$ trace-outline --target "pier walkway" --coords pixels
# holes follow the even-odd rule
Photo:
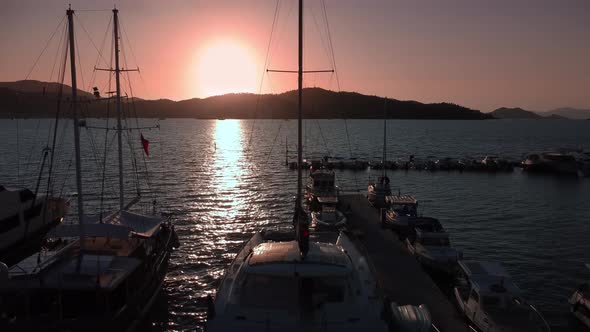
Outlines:
[[[361,234],[355,237],[355,241],[360,242],[366,251],[369,260],[375,270],[378,284],[384,296],[399,304],[410,304],[414,305],[425,304],[432,315],[433,322],[441,332],[472,332],[464,319],[449,300],[439,289],[428,275],[422,269],[420,265],[404,248],[396,235],[391,231],[382,229],[379,223],[379,212],[369,204],[365,196],[358,194],[342,194],[340,198],[343,210],[347,212],[349,226],[354,233]],[[351,210],[346,211],[349,205]]]

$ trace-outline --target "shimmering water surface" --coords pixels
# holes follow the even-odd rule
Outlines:
[[[171,214],[183,245],[174,253],[163,293],[151,318],[152,330],[191,330],[203,328],[205,317],[205,296],[215,291],[225,269],[242,244],[257,229],[270,226],[289,227],[295,189],[295,172],[285,168],[285,142],[292,157],[296,139],[296,121],[270,120],[209,120],[177,119],[159,120],[144,119],[127,126],[142,127],[160,123],[160,129],[142,129],[143,135],[151,141],[149,158],[142,158],[137,130],[127,132],[133,145],[125,144],[127,157],[130,148],[136,150],[136,164],[148,166],[149,181],[140,180],[144,198],[156,198],[160,209]],[[450,233],[455,246],[464,251],[465,258],[497,260],[503,262],[529,299],[536,304],[557,331],[582,330],[569,318],[567,299],[577,285],[590,278],[582,263],[590,263],[590,180],[543,176],[528,176],[517,169],[512,173],[485,174],[477,173],[390,171],[395,190],[415,195],[421,202],[421,213],[439,218]],[[435,121],[389,120],[388,125],[388,156],[392,159],[407,159],[407,155],[480,158],[493,154],[518,160],[528,153],[563,147],[590,149],[590,121]],[[0,184],[34,187],[42,149],[49,139],[50,120],[0,120]],[[381,157],[382,120],[315,120],[305,122],[305,156],[330,154],[334,156],[376,159]],[[100,206],[101,169],[105,139],[103,130],[82,129],[86,211],[96,213]],[[75,193],[71,124],[64,123],[58,130],[58,147],[55,151],[55,190],[67,196]],[[107,133],[106,201],[104,209],[114,208],[117,203],[116,157],[114,131]],[[369,171],[355,172],[337,171],[337,181],[344,190],[364,190],[368,180],[378,173]],[[126,166],[126,196],[132,198],[136,187],[129,157]],[[88,119],[88,125],[104,126],[106,121]],[[147,178],[144,170],[139,174],[141,179]]]

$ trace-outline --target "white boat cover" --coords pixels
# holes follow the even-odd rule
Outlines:
[[[87,237],[105,237],[121,239],[129,238],[132,230],[130,227],[122,225],[108,224],[100,224],[85,224],[83,228],[84,234]],[[51,230],[47,235],[48,238],[75,237],[79,237],[81,232],[80,225],[76,224],[62,224]]]
[[[126,211],[122,211],[121,215],[119,220],[120,224],[131,228],[134,233],[140,236],[146,237],[150,237],[158,231],[160,226],[162,222],[162,218],[153,216],[147,216],[133,213]]]

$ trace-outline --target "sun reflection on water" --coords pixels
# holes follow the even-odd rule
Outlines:
[[[220,204],[218,211],[218,216],[226,218],[236,217],[241,209],[245,209],[246,199],[242,190],[241,182],[243,177],[247,176],[248,170],[244,156],[244,152],[243,145],[244,141],[242,123],[240,120],[217,120],[215,124],[214,133],[214,159],[212,167],[214,172],[214,191]]]

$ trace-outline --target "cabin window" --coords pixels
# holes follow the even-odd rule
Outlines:
[[[0,221],[0,233],[3,233],[13,229],[19,226],[19,218],[18,214],[5,218],[1,220]]]
[[[247,306],[258,307],[272,307],[284,309],[293,307],[298,304],[297,281],[294,277],[283,277],[259,275],[252,274],[247,276],[244,282],[240,296],[240,303]]]
[[[470,295],[470,299],[471,299],[477,303],[479,303],[479,296],[476,291],[472,290]]]

